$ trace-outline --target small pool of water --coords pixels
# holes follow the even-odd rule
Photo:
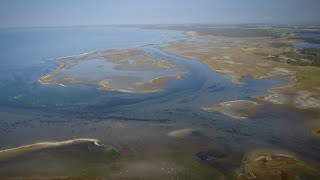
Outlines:
[[[299,49],[308,48],[320,48],[320,44],[316,44],[306,43],[296,43],[295,42],[294,47]]]
[[[320,48],[320,44],[314,43],[302,42],[304,43],[296,43],[295,42],[294,47],[299,49],[308,48]],[[307,39],[311,39],[320,40],[320,33],[299,33],[300,36]]]

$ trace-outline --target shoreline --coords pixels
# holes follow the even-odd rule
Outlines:
[[[195,59],[208,66],[211,70],[216,72],[227,78],[232,82],[236,84],[242,84],[242,77],[249,77],[255,80],[283,80],[287,82],[283,85],[274,87],[267,89],[267,93],[251,97],[258,100],[262,100],[271,103],[275,103],[267,98],[280,96],[287,99],[284,101],[275,104],[279,104],[288,105],[292,98],[294,102],[294,106],[299,109],[320,109],[320,91],[306,86],[310,86],[303,76],[308,75],[308,69],[312,69],[311,76],[317,76],[320,70],[315,67],[296,66],[286,63],[269,60],[265,57],[259,54],[262,48],[267,48],[266,54],[269,50],[272,55],[272,50],[276,48],[268,44],[274,42],[288,42],[295,43],[285,38],[274,39],[261,38],[233,37],[220,37],[208,35],[188,35],[189,31],[185,31],[189,38],[197,38],[201,40],[206,40],[209,42],[172,42],[168,45],[160,48],[164,52],[174,55],[178,57]],[[227,43],[231,48],[228,50],[210,50],[210,46],[222,45]],[[283,49],[279,48],[274,54],[280,54],[283,52],[288,52],[295,51],[293,47],[283,47]],[[264,40],[268,42],[263,46],[258,44]],[[292,92],[297,92],[296,96],[291,96]],[[241,53],[240,58],[234,55]],[[252,71],[252,67],[257,70]],[[218,40],[218,42],[214,42],[214,40]],[[252,63],[252,66],[248,65]]]
[[[88,56],[106,52],[107,54],[101,57],[106,58],[110,53],[111,57],[110,62],[113,63],[117,63],[118,59],[125,58],[130,58],[126,56],[135,56],[134,52],[135,53],[139,52],[147,54],[147,55],[155,58],[150,62],[156,61],[152,65],[153,67],[156,62],[156,67],[151,68],[161,68],[158,70],[174,68],[181,68],[174,63],[174,62],[167,59],[162,59],[142,50],[142,49],[133,48],[131,49],[126,49],[122,50],[114,49],[108,49],[90,52],[85,53],[78,55],[69,56],[63,57],[56,59],[61,64],[50,72],[42,76],[38,80],[38,82],[43,85],[47,85],[54,84],[66,87],[65,83],[66,84],[74,83],[81,84],[81,80],[75,80],[74,78],[70,78],[66,77],[62,79],[66,80],[62,82],[52,80],[53,77],[57,75],[65,69],[69,67],[68,60],[70,60],[66,57],[76,57],[80,59],[76,59],[77,63],[81,63],[83,61],[87,61]],[[111,91],[116,91],[126,93],[155,93],[160,92],[164,90],[164,85],[157,81],[164,79],[173,78],[179,80],[184,79],[185,75],[186,74],[181,73],[177,74],[170,74],[157,77],[151,79],[146,82],[136,82],[135,84],[131,84],[132,87],[124,88],[108,87],[109,82],[104,82],[104,80],[99,80],[96,84],[96,90]],[[145,59],[137,60],[141,63],[145,63]],[[120,54],[114,57],[111,55],[115,54],[113,53]],[[134,64],[134,67],[128,67],[131,68],[136,68],[137,65]],[[139,70],[142,72],[143,74],[143,70]],[[123,57],[119,56],[122,54]],[[141,66],[144,67],[144,64]],[[163,80],[163,82],[167,80]]]
[[[50,72],[49,73],[42,76],[38,79],[38,82],[44,85],[49,85],[54,83],[50,83],[51,78],[57,74],[58,73],[62,71],[63,71],[63,69],[68,65],[64,62],[65,60],[60,59],[58,60],[60,64],[54,71]],[[45,80],[46,79],[48,80]]]

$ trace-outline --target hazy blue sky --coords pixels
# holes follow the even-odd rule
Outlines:
[[[292,23],[310,23],[315,22],[319,23],[320,19],[320,0],[0,0],[0,27],[17,26],[54,26],[77,25],[106,24],[154,24],[177,23],[234,23],[257,22]]]

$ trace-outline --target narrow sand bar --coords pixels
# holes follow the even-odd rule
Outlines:
[[[0,151],[0,161],[1,161],[14,157],[24,154],[33,152],[37,151],[51,148],[60,147],[66,146],[79,144],[91,142],[95,144],[94,145],[98,146],[102,146],[97,139],[83,138],[78,138],[80,139],[76,139],[61,141],[52,141],[42,142],[26,145],[20,146],[18,147],[1,150]]]

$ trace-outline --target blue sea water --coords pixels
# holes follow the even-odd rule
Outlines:
[[[305,38],[320,39],[320,33],[300,33],[301,36]]]
[[[123,104],[133,103],[143,101],[149,98],[155,99],[161,97],[169,97],[167,93],[178,93],[186,97],[197,96],[197,101],[193,101],[194,108],[199,110],[199,107],[221,101],[232,100],[239,98],[245,99],[253,95],[262,94],[266,92],[269,87],[282,85],[284,83],[277,81],[246,81],[247,87],[232,83],[230,80],[213,71],[203,64],[197,61],[188,59],[180,58],[164,53],[155,47],[177,40],[185,39],[184,33],[180,31],[145,29],[118,27],[61,27],[59,28],[38,28],[4,29],[0,29],[0,57],[1,61],[0,74],[0,106],[5,107],[42,108],[53,107],[84,106],[94,106],[98,105],[103,107]],[[95,86],[77,85],[68,88],[57,85],[42,85],[37,81],[40,77],[55,69],[59,63],[55,61],[46,61],[46,60],[100,50],[107,49],[130,48],[139,47],[152,54],[172,61],[190,70],[190,73],[185,80],[168,88],[168,91],[158,94],[130,94],[115,92],[97,91]],[[151,48],[145,48],[146,44]],[[210,87],[216,87],[214,90]]]
[[[163,43],[167,38],[181,35],[181,32],[176,31],[154,30],[147,30],[131,28],[101,27],[62,27],[60,28],[31,28],[9,29],[0,29],[0,56],[2,67],[6,65],[29,65],[38,63],[42,60],[47,60],[47,59],[79,54],[104,49],[127,48],[141,46],[147,44],[154,44]]]
[[[58,63],[56,62],[47,63],[43,62],[51,59],[90,52],[98,50],[111,49],[119,49],[141,47],[145,45],[156,44],[162,44],[167,43],[176,38],[182,37],[183,33],[178,31],[162,30],[151,30],[132,28],[106,27],[103,26],[99,27],[66,27],[44,28],[20,28],[0,29],[0,59],[1,63],[0,70],[0,105],[9,106],[17,104],[26,106],[35,105],[45,106],[45,104],[57,104],[62,103],[54,100],[65,99],[65,96],[73,96],[76,102],[77,93],[81,93],[78,96],[83,97],[83,101],[89,102],[98,92],[95,92],[88,97],[86,91],[74,93],[73,90],[65,91],[58,87],[42,86],[36,80],[43,75],[53,70],[57,67]],[[74,103],[71,98],[69,102]]]
[[[320,48],[320,44],[305,43],[296,43],[294,44],[295,48],[301,49],[306,48]]]

